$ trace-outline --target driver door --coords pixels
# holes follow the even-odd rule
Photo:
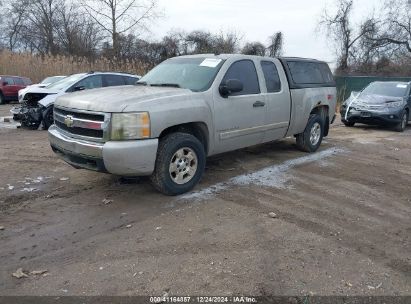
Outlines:
[[[241,81],[243,85],[242,91],[225,96],[221,95],[218,89],[214,91],[214,100],[215,148],[215,152],[218,153],[237,149],[258,144],[263,140],[266,110],[265,98],[261,93],[259,79],[255,65],[253,60],[246,59],[233,62],[226,71],[223,78],[217,83],[221,84],[230,79],[235,79]]]

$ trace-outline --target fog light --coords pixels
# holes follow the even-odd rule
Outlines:
[[[393,119],[395,117],[392,115],[390,115],[390,119]]]

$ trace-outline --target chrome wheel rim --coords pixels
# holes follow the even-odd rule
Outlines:
[[[321,125],[317,122],[315,123],[314,123],[311,129],[310,134],[310,142],[313,146],[317,145],[320,139],[321,135]]]
[[[198,163],[198,159],[196,153],[191,148],[185,147],[180,149],[175,153],[171,159],[169,169],[169,173],[171,178],[175,183],[180,185],[185,184],[191,180],[195,175],[197,171]]]

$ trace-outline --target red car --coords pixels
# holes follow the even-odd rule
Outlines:
[[[29,78],[16,76],[0,75],[0,104],[3,104],[8,101],[17,101],[18,99],[18,91],[32,84],[31,80]]]

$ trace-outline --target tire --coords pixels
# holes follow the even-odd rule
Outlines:
[[[356,122],[344,121],[343,122],[346,127],[354,127],[355,123]]]
[[[205,167],[206,157],[203,144],[197,138],[190,134],[178,132],[168,135],[160,140],[155,165],[155,169],[151,177],[152,185],[159,191],[164,194],[172,196],[182,194],[191,190],[200,180],[203,174]]]
[[[54,123],[53,112],[53,106],[49,106],[43,113],[43,128],[44,130],[48,130],[50,126]]]
[[[395,131],[400,132],[404,132],[404,131],[406,128],[408,123],[409,115],[407,110],[402,111],[401,120],[396,126],[395,124]]]
[[[307,125],[303,133],[301,133],[296,136],[296,140],[297,146],[301,151],[310,153],[314,152],[318,149],[321,144],[323,138],[324,132],[324,123],[320,115],[316,114],[311,114],[308,121]]]
[[[5,100],[5,99],[4,95],[0,92],[0,105],[2,105],[6,103]]]

